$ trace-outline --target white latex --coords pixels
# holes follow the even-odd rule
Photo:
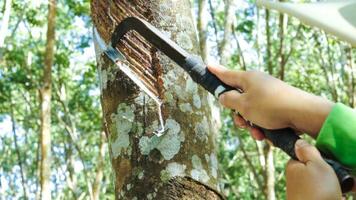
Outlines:
[[[272,9],[293,16],[297,18],[302,22],[308,25],[320,28],[326,32],[336,36],[342,40],[349,42],[352,46],[356,47],[356,0],[348,0],[326,1],[311,3],[293,3],[273,2],[266,0],[257,0],[257,5],[262,6],[268,9]]]

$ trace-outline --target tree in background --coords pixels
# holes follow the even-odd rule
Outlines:
[[[108,160],[106,141],[101,135],[101,127],[100,106],[94,61],[94,53],[91,53],[91,27],[88,1],[67,0],[57,2],[55,31],[56,31],[55,49],[52,68],[51,129],[51,168],[50,181],[52,197],[59,199],[112,199],[114,193],[111,178],[111,168],[106,164]],[[40,177],[41,156],[40,129],[40,105],[39,90],[43,85],[43,78],[44,60],[46,52],[46,41],[48,10],[48,1],[12,0],[9,24],[4,44],[0,51],[0,155],[0,199],[39,199],[41,190]],[[2,9],[0,16],[1,23],[3,18]],[[2,0],[0,7],[6,6]]]
[[[47,34],[47,38],[46,51],[44,61],[43,84],[42,88],[40,90],[41,114],[41,129],[40,137],[41,145],[41,157],[40,180],[41,188],[40,199],[46,200],[50,200],[51,198],[50,178],[51,172],[51,108],[52,72],[52,68],[54,57],[55,31],[56,9],[56,0],[50,0],[48,3],[48,17]]]
[[[4,42],[5,38],[7,35],[9,20],[11,12],[11,6],[12,0],[5,0],[4,5],[4,13],[2,17],[0,32],[0,47],[1,49],[4,45]]]

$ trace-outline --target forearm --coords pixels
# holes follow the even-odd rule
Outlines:
[[[291,113],[290,120],[293,127],[302,132],[306,133],[312,137],[317,138],[319,132],[324,122],[332,109],[334,103],[328,100],[323,98],[306,92],[295,88],[295,92],[294,96],[295,102],[293,102],[294,106],[290,106],[291,111],[290,109],[289,113]]]

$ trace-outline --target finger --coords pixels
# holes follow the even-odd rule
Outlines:
[[[302,188],[301,189],[299,185],[296,185],[295,180],[305,179],[305,170],[307,167],[302,163],[298,161],[292,159],[288,161],[285,171],[286,177],[286,189],[287,199],[302,199],[295,195],[301,192],[304,192]]]
[[[226,92],[219,96],[219,102],[225,107],[232,109],[239,110],[237,105],[239,104],[242,94],[235,90],[231,90],[231,91]]]
[[[287,164],[285,170],[287,182],[287,189],[289,188],[288,185],[289,181],[301,177],[298,177],[300,173],[304,173],[303,172],[306,168],[305,164],[301,162],[291,159],[290,159]]]
[[[245,84],[244,79],[245,81],[244,75],[245,77],[245,72],[241,71],[237,71],[229,70],[226,68],[222,66],[216,65],[208,65],[208,67],[209,71],[216,75],[218,78],[226,84],[244,90],[244,86]]]
[[[248,123],[240,116],[239,115],[235,115],[234,117],[234,121],[235,125],[241,128],[246,128],[248,127]]]
[[[288,175],[289,172],[293,172],[298,171],[306,167],[305,166],[303,163],[302,163],[298,161],[291,159],[290,159],[287,164],[286,167],[286,174]]]
[[[265,139],[265,136],[261,130],[255,127],[251,127],[250,126],[249,131],[252,137],[256,140],[260,141]]]
[[[323,161],[322,157],[321,157],[320,153],[316,148],[305,141],[301,139],[300,139],[296,142],[295,147],[295,149],[296,155],[299,161],[303,162],[305,164],[309,161]]]

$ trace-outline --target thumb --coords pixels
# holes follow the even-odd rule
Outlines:
[[[317,148],[312,145],[311,145],[304,140],[300,139],[296,142],[295,147],[295,152],[297,157],[299,161],[305,164],[309,161],[318,161],[323,160],[320,153],[317,149]]]
[[[245,89],[245,79],[246,73],[242,71],[237,71],[229,70],[226,68],[222,66],[216,65],[208,65],[208,70],[215,75],[222,81],[226,84],[231,86],[234,87],[239,88],[243,90]]]
[[[231,90],[231,91],[226,92],[219,96],[219,102],[225,107],[232,109],[239,110],[238,105],[239,104],[241,100],[240,99],[242,95],[242,94],[235,90]]]

